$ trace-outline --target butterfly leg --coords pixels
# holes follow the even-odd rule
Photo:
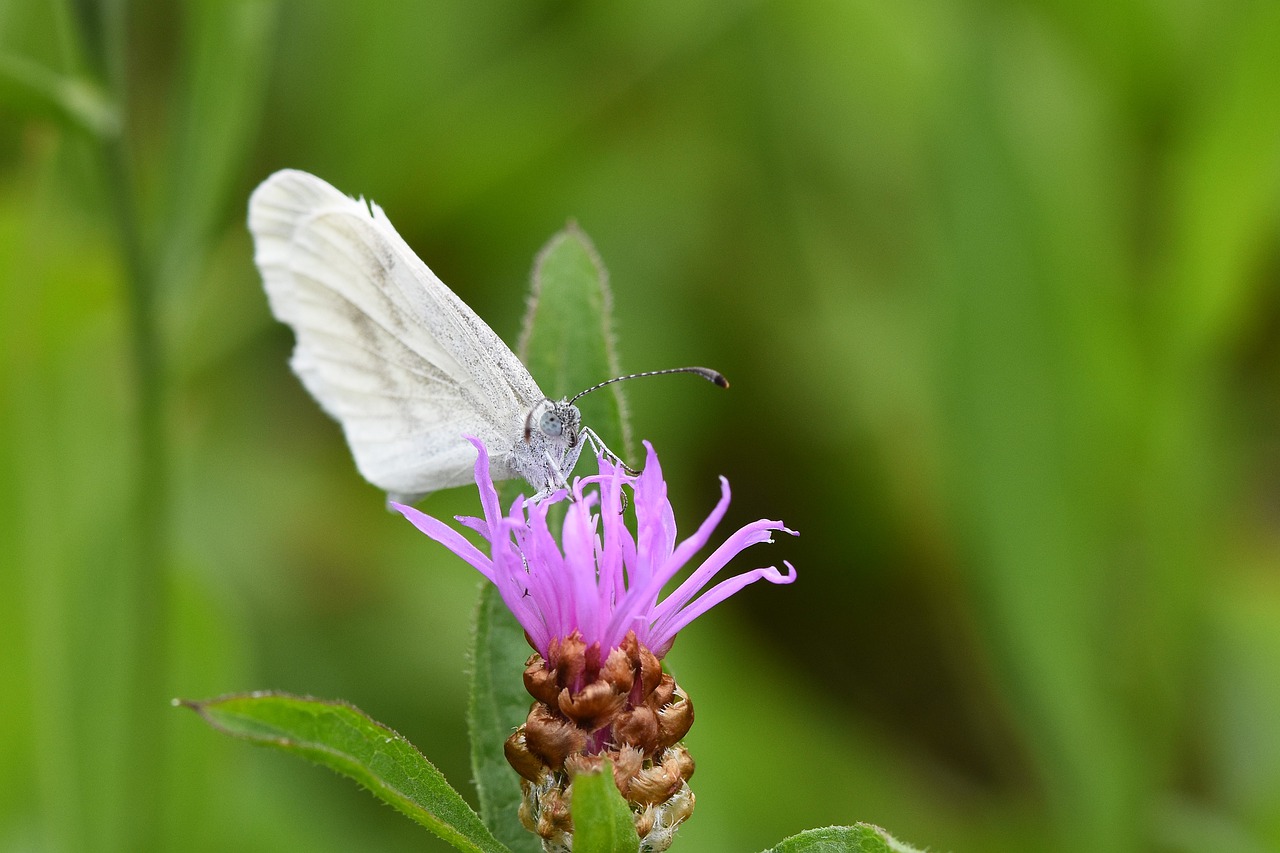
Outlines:
[[[594,431],[588,427],[583,427],[582,434],[597,455],[603,456],[617,464],[630,476],[638,476],[641,472],[633,468],[622,459],[619,455],[612,451]]]
[[[615,453],[605,445],[602,439],[591,428],[584,428],[582,432],[584,438],[598,456],[602,456],[615,462],[630,476],[636,477],[641,473],[632,468]],[[620,505],[619,514],[624,513],[630,504],[625,491],[620,491]]]
[[[570,501],[574,499],[573,493],[559,464],[550,450],[544,452],[544,456],[546,479],[546,485],[540,489],[533,499],[538,500],[545,499],[558,490],[563,489],[568,491]]]

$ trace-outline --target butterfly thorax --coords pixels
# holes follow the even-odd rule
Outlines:
[[[546,495],[558,488],[564,487],[582,449],[581,414],[578,408],[564,399],[557,401],[546,399],[531,409],[527,415],[523,433],[514,446],[512,454],[513,466],[520,475],[538,488],[539,495]]]

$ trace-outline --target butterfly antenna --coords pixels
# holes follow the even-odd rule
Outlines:
[[[578,393],[567,402],[572,405],[576,400],[587,394],[617,382],[643,377],[681,373],[691,373],[699,376],[722,388],[729,388],[729,382],[720,372],[704,367],[683,367],[630,374],[614,378],[598,384]]]

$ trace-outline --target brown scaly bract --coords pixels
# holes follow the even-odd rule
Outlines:
[[[519,816],[526,827],[541,836],[546,851],[570,850],[572,827],[569,811],[573,777],[582,772],[598,772],[607,759],[612,765],[615,784],[632,809],[641,851],[662,851],[670,845],[676,827],[693,812],[694,797],[687,783],[694,770],[694,761],[680,742],[693,723],[693,705],[651,651],[640,645],[632,631],[602,662],[599,643],[588,646],[577,631],[565,639],[552,641],[549,660],[534,652],[527,662],[523,681],[535,700],[524,724],[505,742],[507,760],[521,776],[524,796]]]

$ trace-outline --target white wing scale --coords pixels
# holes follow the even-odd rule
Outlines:
[[[494,477],[517,476],[513,456],[529,411],[546,399],[530,375],[506,345],[409,248],[379,208],[349,198],[320,179],[303,172],[288,170],[273,174],[252,194],[248,222],[256,242],[255,259],[261,271],[273,314],[294,329],[298,341],[290,364],[313,396],[341,423],[361,475],[391,494],[415,495],[470,482],[476,451],[460,437],[468,433],[483,439],[492,456]]]

